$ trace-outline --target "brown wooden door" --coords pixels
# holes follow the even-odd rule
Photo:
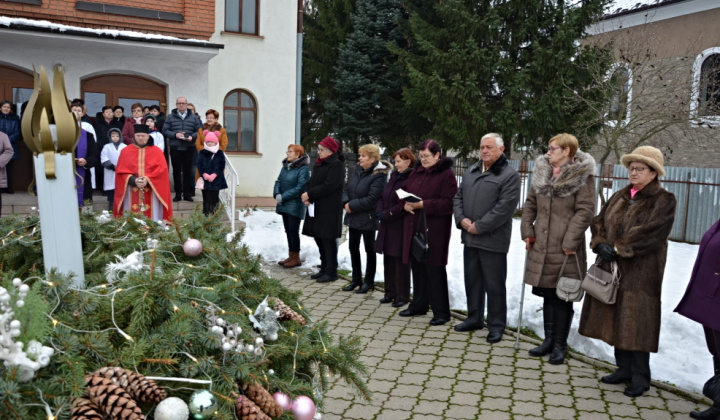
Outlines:
[[[87,107],[89,116],[95,117],[96,113],[101,111],[103,106],[114,106],[119,104],[125,107],[125,116],[131,116],[130,104],[140,101],[144,106],[156,104],[160,106],[162,112],[167,113],[166,86],[151,80],[137,76],[117,74],[110,74],[84,79],[81,83],[81,91]]]
[[[19,109],[22,103],[28,100],[32,92],[34,82],[32,73],[22,70],[7,66],[0,65],[0,99],[11,101],[13,103],[12,110],[16,115],[20,115]],[[14,190],[26,190],[33,180],[34,172],[33,167],[32,154],[25,144],[21,140],[18,144],[18,159],[11,162],[9,169],[11,170],[9,186]]]

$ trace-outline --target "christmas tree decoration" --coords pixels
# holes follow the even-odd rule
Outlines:
[[[290,397],[288,395],[281,392],[277,392],[273,394],[273,397],[276,402],[280,407],[282,410],[287,411],[285,410],[290,410],[292,406],[292,401]]]
[[[186,255],[190,257],[195,257],[201,254],[203,250],[203,246],[201,242],[197,239],[189,238],[183,245],[183,250]]]
[[[144,420],[144,415],[133,399],[132,396],[119,386],[114,384],[112,380],[94,375],[88,375],[85,379],[88,397],[100,410],[113,419],[124,420]]]
[[[242,388],[245,393],[263,412],[272,417],[280,417],[283,413],[283,408],[276,401],[270,393],[264,388],[258,384],[249,384],[243,384]]]
[[[271,420],[271,418],[262,411],[253,401],[248,398],[244,396],[240,396],[237,398],[236,409],[236,413],[239,420]]]
[[[306,321],[304,317],[295,311],[281,300],[277,298],[274,298],[275,304],[272,309],[278,313],[279,318],[286,321],[294,321],[300,323],[300,325],[305,325]]]
[[[93,375],[103,377],[111,380],[117,385],[121,387],[133,397],[137,401],[147,403],[156,403],[164,400],[167,396],[164,389],[156,385],[154,381],[146,378],[142,375],[119,367],[105,367],[94,372]]]
[[[217,409],[217,399],[209,390],[199,390],[192,393],[189,400],[188,407],[192,418],[199,420],[207,419],[211,419]]]
[[[169,397],[160,402],[155,409],[154,416],[154,420],[187,420],[190,413],[188,406],[182,399],[175,397]]]
[[[87,398],[81,397],[79,398],[74,398],[72,402],[71,413],[71,420],[104,420],[105,416],[97,406]]]
[[[264,338],[270,341],[276,341],[278,338],[278,332],[281,328],[280,324],[277,321],[278,315],[272,308],[268,307],[268,296],[257,306],[255,312],[248,315],[255,329],[262,334]]]
[[[278,322],[276,312],[266,303],[276,297],[292,308],[300,308],[299,295],[264,273],[261,257],[251,254],[238,233],[233,235],[234,244],[228,244],[225,222],[198,212],[187,220],[177,221],[170,231],[141,217],[123,216],[100,224],[93,213],[80,215],[85,272],[85,287],[75,286],[72,276],[44,270],[38,217],[4,218],[0,228],[2,272],[24,279],[14,286],[8,274],[0,274],[0,286],[8,290],[7,302],[15,313],[3,325],[13,342],[5,354],[20,350],[36,364],[43,354],[43,343],[55,349],[48,365],[29,374],[27,382],[20,382],[19,367],[0,363],[0,389],[2,393],[2,420],[48,419],[48,411],[56,418],[71,419],[71,398],[83,396],[83,391],[104,418],[140,418],[143,412],[154,419],[162,396],[154,387],[180,381],[188,385],[164,387],[168,396],[184,400],[190,413],[191,394],[198,389],[211,389],[215,407],[207,419],[234,420],[239,416],[237,396],[240,384],[258,384],[270,392],[280,391],[289,395],[308,395],[319,405],[329,386],[328,372],[342,379],[368,399],[370,395],[364,381],[367,371],[360,359],[360,338],[331,334],[327,323]],[[187,257],[181,247],[186,238],[197,238],[206,250],[196,257]],[[21,284],[30,286],[21,309],[15,305]],[[257,405],[253,418],[269,418]],[[95,371],[94,379],[85,386],[85,375]],[[275,332],[275,342],[264,335]],[[40,400],[38,390],[45,394],[45,402]],[[90,410],[76,414],[94,416]],[[76,411],[85,406],[78,401]],[[258,323],[258,330],[248,314]]]
[[[302,395],[295,398],[292,405],[291,410],[294,415],[296,420],[312,420],[316,413],[316,408],[315,404],[313,400],[306,396],[302,396]]]
[[[25,300],[30,290],[29,286],[23,283],[18,277],[11,282],[17,290],[14,300],[6,288],[0,286],[0,360],[4,361],[4,366],[17,368],[17,382],[29,382],[38,370],[50,364],[50,358],[54,353],[54,348],[43,346],[38,342],[33,340],[29,342],[30,355],[23,350],[24,343],[20,341],[22,322],[15,319],[16,313],[13,307],[19,310],[25,306]]]

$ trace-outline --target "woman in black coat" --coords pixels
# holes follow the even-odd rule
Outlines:
[[[395,152],[392,157],[395,163],[395,170],[391,173],[390,178],[376,207],[377,217],[380,221],[377,239],[375,243],[375,251],[383,255],[385,283],[385,296],[380,299],[380,303],[392,303],[392,307],[401,307],[409,303],[410,287],[410,265],[402,262],[403,236],[404,201],[400,200],[396,193],[397,189],[404,189],[408,176],[412,171],[417,158],[409,148],[404,148]]]
[[[321,265],[320,271],[310,277],[322,283],[338,280],[337,269],[337,254],[338,250],[337,239],[341,236],[342,228],[342,198],[345,175],[345,169],[342,155],[338,153],[339,145],[332,137],[327,137],[318,144],[318,158],[307,185],[307,191],[301,195],[301,199],[308,208],[302,233],[315,239],[320,253]]]
[[[352,282],[341,290],[346,291],[351,291],[360,286],[356,293],[367,293],[370,289],[374,289],[374,279],[376,270],[375,237],[379,222],[376,217],[376,207],[387,181],[387,175],[392,168],[391,163],[384,161],[380,161],[380,151],[377,145],[367,144],[359,147],[358,162],[354,175],[349,181],[342,200],[346,213],[344,222],[349,228],[349,248],[352,266]],[[360,242],[362,238],[367,258],[365,281],[363,282],[360,252]]]
[[[5,133],[8,137],[13,150],[13,154],[12,158],[6,167],[7,187],[3,189],[5,193],[13,194],[14,192],[11,186],[12,182],[12,174],[14,163],[18,158],[18,143],[21,138],[20,127],[20,121],[18,116],[12,113],[11,108],[11,102],[6,100],[0,101],[0,132]]]

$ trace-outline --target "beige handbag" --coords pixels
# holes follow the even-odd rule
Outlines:
[[[620,274],[617,262],[611,262],[611,272],[602,269],[596,260],[596,264],[591,265],[582,283],[582,289],[597,300],[603,303],[611,305],[616,302],[617,291],[619,287]]]
[[[558,297],[566,302],[577,302],[583,299],[584,293],[581,287],[582,280],[569,277],[562,277],[569,255],[565,255],[565,256],[558,278],[556,293]],[[577,254],[574,253],[578,269],[578,276],[582,278],[582,271],[580,267]]]

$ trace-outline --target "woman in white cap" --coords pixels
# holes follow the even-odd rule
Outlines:
[[[621,274],[620,283],[615,304],[610,305],[603,303],[589,295],[585,296],[579,328],[579,333],[588,337],[600,339],[615,348],[615,356],[618,369],[613,373],[600,379],[603,383],[612,384],[630,383],[623,393],[632,398],[640,396],[649,389],[650,379],[649,354],[658,350],[661,310],[661,289],[667,253],[668,239],[675,218],[676,200],[674,195],[663,188],[658,177],[665,175],[662,151],[650,146],[642,146],[621,158],[621,163],[628,168],[630,184],[614,194],[602,208],[600,214],[593,219],[590,226],[592,234],[591,247],[602,260],[601,267],[609,271],[611,262],[616,261]]]

